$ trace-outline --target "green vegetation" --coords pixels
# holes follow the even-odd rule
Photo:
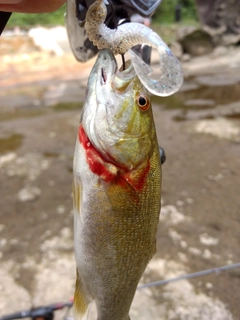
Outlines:
[[[153,17],[153,24],[167,24],[175,22],[175,9],[178,4],[181,6],[181,20],[184,24],[188,23],[192,23],[197,21],[197,17],[195,4],[195,0],[162,0],[161,4],[156,11]],[[65,5],[56,11],[51,13],[39,14],[30,14],[14,13],[10,19],[8,25],[10,27],[18,26],[27,28],[34,25],[43,25],[47,26],[60,25],[64,25],[64,14],[66,10],[66,6]]]
[[[27,27],[39,25],[51,26],[58,25],[64,25],[65,21],[64,16],[66,9],[65,5],[59,9],[54,12],[50,13],[38,14],[32,14],[16,13],[12,14],[12,15],[7,25],[9,27],[19,26],[22,27]]]
[[[197,21],[197,15],[195,3],[195,0],[162,0],[161,4],[157,9],[153,17],[153,23],[156,23],[167,24],[175,22],[176,9],[178,5],[179,7],[180,5],[181,15],[181,21],[185,23],[191,23]]]

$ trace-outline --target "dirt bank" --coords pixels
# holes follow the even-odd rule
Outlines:
[[[40,305],[70,298],[73,294],[75,278],[75,264],[73,256],[72,199],[71,195],[72,177],[72,161],[77,129],[87,78],[93,62],[81,66],[69,53],[59,56],[26,49],[25,53],[4,54],[0,58],[0,243],[0,314],[8,313],[35,305]],[[192,61],[183,65],[191,78],[187,78],[180,93],[169,99],[153,99],[153,107],[159,142],[166,152],[167,160],[163,167],[162,211],[158,235],[157,253],[144,274],[142,283],[173,277],[178,275],[238,262],[240,258],[239,243],[240,213],[240,155],[239,80],[236,75],[237,66],[224,69],[225,79],[231,79],[235,81],[222,82],[223,74],[217,70],[205,71]],[[218,275],[207,276],[190,281],[186,280],[160,287],[138,291],[132,307],[132,319],[201,320],[240,320],[240,268]],[[205,56],[205,64],[209,65],[212,58]]]

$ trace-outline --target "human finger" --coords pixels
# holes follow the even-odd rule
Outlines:
[[[66,1],[67,0],[37,0],[39,1],[33,0],[0,0],[0,11],[12,12],[33,13],[38,13],[51,12],[56,10],[62,6]]]

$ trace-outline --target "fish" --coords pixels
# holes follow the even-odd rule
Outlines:
[[[115,57],[109,49],[101,50],[89,76],[85,100],[78,129],[73,165],[74,246],[77,269],[77,278],[74,299],[75,319],[89,319],[90,312],[94,305],[97,312],[97,320],[129,320],[129,310],[139,281],[148,263],[156,251],[156,237],[159,220],[161,197],[161,161],[149,93],[139,80],[130,61],[126,62],[126,70],[118,69]]]
[[[85,26],[86,34],[91,42],[100,49],[107,48],[111,50],[114,55],[120,54],[123,55],[127,52],[130,54],[133,66],[140,80],[144,85],[152,94],[160,96],[168,96],[178,91],[182,84],[183,80],[183,73],[181,64],[158,34],[144,24],[132,22],[121,24],[115,29],[111,29],[105,25],[104,21],[105,21],[107,15],[106,0],[96,0],[89,8],[86,14]],[[143,61],[131,48],[140,44],[147,44],[158,50],[160,65],[160,77],[154,80],[153,71],[150,66]]]

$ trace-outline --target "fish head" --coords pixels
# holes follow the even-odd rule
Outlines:
[[[145,160],[150,157],[153,150],[154,137],[155,133],[149,93],[141,83],[136,75],[130,62],[125,70],[118,70],[117,62],[110,50],[105,49],[100,51],[97,59],[89,77],[84,108],[83,110],[81,124],[88,138],[93,145],[102,155],[106,160],[124,168],[128,170],[135,168]]]

